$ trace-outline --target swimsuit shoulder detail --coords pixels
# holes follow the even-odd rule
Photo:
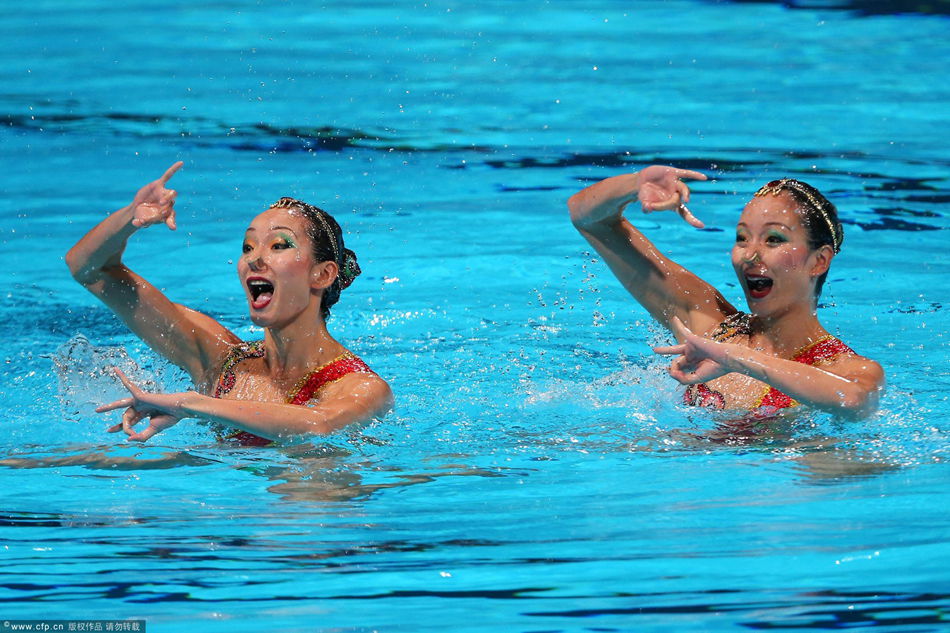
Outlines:
[[[352,373],[362,373],[375,374],[363,360],[347,351],[326,364],[310,372],[294,389],[286,399],[287,404],[304,405],[313,400],[322,388]],[[213,395],[217,399],[229,392],[236,384],[235,367],[244,360],[251,358],[264,358],[263,340],[235,345],[230,351],[223,364],[222,371]],[[273,441],[245,431],[236,431],[227,435],[223,439],[236,441],[243,446],[269,446]]]
[[[362,373],[375,374],[365,362],[353,354],[347,351],[328,363],[310,372],[288,398],[288,403],[302,405],[313,399],[319,390],[331,383],[335,382],[352,373]]]
[[[263,341],[256,341],[252,342],[243,342],[236,345],[231,348],[223,364],[220,376],[217,382],[213,395],[214,398],[219,398],[230,391],[236,385],[236,375],[234,371],[235,366],[245,359],[252,358],[261,358],[264,354]]]
[[[817,365],[824,362],[833,360],[843,355],[854,355],[855,351],[839,339],[831,335],[828,335],[815,342],[797,351],[792,360],[809,365]]]
[[[751,334],[751,315],[743,312],[737,312],[728,317],[721,323],[717,327],[710,335],[713,340],[719,342],[724,342],[740,335],[747,335]]]

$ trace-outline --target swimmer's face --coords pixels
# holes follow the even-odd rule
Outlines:
[[[812,252],[808,245],[808,237],[797,202],[787,193],[754,197],[744,208],[736,229],[736,238],[732,251],[732,262],[752,312],[759,314],[783,311],[803,303],[813,306],[816,277],[827,270],[830,260],[827,247]]]
[[[252,321],[261,327],[280,327],[290,323],[304,312],[319,311],[320,295],[330,284],[325,281],[331,271],[335,277],[335,262],[315,262],[312,243],[307,231],[308,222],[299,211],[291,208],[271,208],[257,216],[246,230],[242,245],[242,253],[237,265],[238,273],[247,297]]]

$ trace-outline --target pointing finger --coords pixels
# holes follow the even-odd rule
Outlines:
[[[677,177],[682,178],[686,178],[704,181],[708,179],[706,175],[696,171],[683,169],[676,169],[676,173]]]
[[[121,408],[128,408],[134,403],[134,399],[130,397],[118,400],[108,404],[102,405],[96,408],[94,412],[103,413]]]
[[[117,367],[113,367],[113,372],[119,379],[122,383],[125,388],[129,390],[134,396],[138,389],[124,373]]]
[[[163,175],[158,181],[163,185],[168,182],[175,173],[182,167],[184,163],[182,161],[178,161],[168,168]]]

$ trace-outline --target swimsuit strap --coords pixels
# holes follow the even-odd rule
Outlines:
[[[320,389],[329,384],[338,380],[351,373],[375,373],[360,358],[347,351],[326,364],[312,371],[301,381],[288,398],[288,404],[303,405],[310,401]]]
[[[230,349],[222,367],[221,373],[214,392],[213,397],[219,398],[230,391],[236,385],[236,376],[233,370],[237,364],[249,358],[260,358],[264,356],[263,340],[251,342],[243,342],[234,346]]]
[[[829,334],[797,350],[792,360],[806,365],[813,366],[825,361],[831,360],[843,354],[854,354],[853,350],[839,339]],[[773,407],[777,409],[793,407],[800,405],[794,399],[773,387],[769,386],[768,390],[764,393],[757,404],[756,409],[764,407]]]
[[[809,365],[814,365],[821,362],[836,359],[839,355],[850,354],[855,354],[854,350],[840,340],[829,334],[806,346],[797,350],[792,360]]]

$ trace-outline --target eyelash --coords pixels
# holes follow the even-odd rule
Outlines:
[[[780,244],[784,243],[788,241],[787,239],[781,236],[774,235],[766,236],[766,244]],[[735,239],[736,243],[743,243],[748,239],[742,235],[737,235]]]
[[[277,250],[282,250],[292,248],[295,246],[293,244],[287,241],[281,241],[279,242],[275,242],[271,247],[272,249]],[[250,252],[253,247],[247,243],[242,244],[242,253],[246,254]]]

